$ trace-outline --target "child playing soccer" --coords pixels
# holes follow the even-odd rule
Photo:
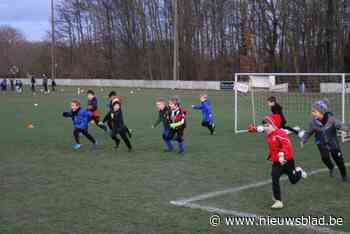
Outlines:
[[[111,117],[110,112],[114,111],[113,110],[112,101],[118,101],[121,105],[122,103],[121,97],[117,96],[117,94],[115,91],[111,91],[108,96],[108,105],[107,103],[108,112],[105,116],[102,122],[107,124],[110,130],[112,131],[113,127],[113,122],[111,118],[110,119],[110,115]],[[130,139],[132,137],[132,133],[130,129],[126,126],[125,127],[128,135]]]
[[[333,113],[328,111],[329,105],[328,100],[320,100],[313,103],[312,108],[312,119],[309,125],[309,128],[304,134],[301,141],[301,148],[314,133],[315,137],[315,142],[318,148],[323,162],[329,170],[330,177],[334,177],[334,165],[330,158],[330,154],[339,169],[341,175],[344,182],[349,182],[347,176],[346,168],[344,162],[343,156],[338,139],[337,134],[337,129],[343,132],[349,132],[348,127],[342,123],[334,117]]]
[[[185,121],[186,116],[186,112],[182,107],[181,109],[179,101],[177,98],[173,98],[169,101],[170,113],[169,120],[169,124],[170,128],[167,140],[170,142],[170,141],[174,139],[178,142],[179,150],[179,154],[184,154],[185,150],[183,135],[184,135],[184,131],[186,127],[186,119]],[[170,149],[174,149],[171,143],[170,144]]]
[[[80,133],[84,135],[92,144],[92,150],[96,150],[96,140],[89,134],[88,129],[88,124],[91,117],[91,113],[86,110],[82,108],[81,107],[80,102],[74,99],[71,103],[71,111],[69,112],[65,112],[64,111],[63,116],[67,118],[72,118],[74,129],[73,133],[76,144],[73,145],[73,148],[77,150],[81,148],[80,140],[79,137]]]
[[[193,110],[194,109],[201,110],[202,114],[202,126],[208,128],[211,134],[212,135],[213,135],[215,131],[215,127],[214,120],[212,112],[211,104],[207,94],[204,94],[200,96],[200,99],[201,103],[197,105],[192,105]]]
[[[100,117],[101,115],[98,109],[98,101],[95,95],[94,91],[90,90],[87,91],[88,106],[87,110],[91,113],[91,120],[93,120],[96,125],[97,126],[105,131],[107,131],[107,127],[101,122],[100,121]]]
[[[162,138],[164,142],[166,148],[165,151],[168,152],[173,150],[173,147],[169,139],[168,138],[170,130],[169,122],[170,118],[170,109],[166,100],[162,98],[161,98],[156,101],[156,105],[158,110],[158,118],[156,122],[152,125],[152,129],[153,128],[157,127],[160,123],[163,123],[163,129]]]
[[[287,134],[279,128],[281,124],[281,119],[280,115],[273,114],[265,117],[263,121],[263,127],[266,134],[267,142],[269,150],[268,160],[272,161],[272,172],[271,170],[273,196],[274,204],[270,207],[273,209],[279,209],[283,208],[283,204],[281,196],[280,185],[279,181],[281,176],[286,173],[289,179],[292,184],[296,184],[301,178],[306,178],[307,174],[299,167],[295,167],[295,162],[293,158],[293,153],[292,146]]]
[[[278,103],[277,102],[276,97],[272,96],[267,99],[268,106],[272,109],[271,110],[272,114],[276,114],[280,115],[281,119],[281,128],[292,132],[298,135],[299,132],[295,129],[288,126],[287,127],[287,122],[285,117],[283,113],[283,109],[281,105]]]
[[[110,112],[110,116],[112,123],[113,129],[112,127],[111,138],[115,141],[116,147],[117,148],[118,148],[120,144],[120,139],[116,136],[119,134],[128,148],[130,153],[132,149],[132,147],[127,134],[128,130],[124,123],[123,116],[121,108],[121,104],[118,99],[116,99],[112,101],[112,111]]]

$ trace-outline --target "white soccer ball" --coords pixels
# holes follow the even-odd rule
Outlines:
[[[134,91],[132,90],[131,89],[130,94],[134,94]]]
[[[257,132],[261,133],[264,132],[264,127],[260,125],[258,126],[257,127]]]
[[[39,105],[36,103],[33,105],[36,107]]]
[[[305,131],[303,130],[301,131],[299,131],[298,136],[301,140],[304,136],[305,134]]]

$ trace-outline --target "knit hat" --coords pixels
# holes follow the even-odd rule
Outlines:
[[[312,104],[312,108],[322,113],[326,113],[327,112],[329,107],[329,103],[328,99],[322,99],[317,101]]]
[[[119,98],[114,98],[112,101],[112,106],[117,105],[115,104],[121,105]]]
[[[267,116],[266,116],[263,121],[263,123],[267,123],[270,124],[276,128],[280,128],[281,126],[281,116],[277,114],[272,114]]]

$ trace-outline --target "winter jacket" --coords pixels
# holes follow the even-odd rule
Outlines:
[[[214,120],[212,110],[211,104],[209,100],[206,100],[206,101],[199,103],[201,104],[195,105],[193,107],[194,109],[201,110],[202,114],[202,120],[206,122],[212,123]]]
[[[87,129],[88,127],[89,122],[91,118],[91,113],[85,109],[81,108],[74,112],[73,111],[69,112],[65,112],[64,111],[63,116],[67,118],[72,118],[74,128],[81,129]]]
[[[282,152],[284,153],[284,159],[288,161],[292,159],[293,157],[293,152],[292,145],[290,141],[286,132],[280,129],[278,129],[268,135],[267,136],[267,143],[269,148],[269,152],[268,159],[274,163],[280,162],[279,161],[279,153]]]
[[[337,135],[337,130],[341,130],[347,132],[349,131],[348,127],[340,121],[335,118],[332,112],[326,112],[322,120],[316,119],[318,118],[313,118],[310,123],[308,129],[305,133],[302,139],[302,143],[306,143],[309,138],[314,134],[315,136],[315,142],[316,144],[321,146],[326,147],[329,149],[339,149],[340,147]]]

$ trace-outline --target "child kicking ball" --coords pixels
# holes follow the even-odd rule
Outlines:
[[[318,148],[323,162],[329,170],[330,177],[334,177],[334,165],[329,155],[331,155],[339,170],[341,175],[344,182],[349,182],[343,157],[343,154],[341,150],[337,135],[337,130],[342,131],[342,134],[349,131],[348,127],[344,124],[335,118],[332,112],[328,111],[329,107],[329,103],[326,99],[324,100],[320,100],[313,103],[311,112],[312,118],[309,125],[309,129],[305,131],[304,135],[301,141],[301,146],[302,148],[309,138],[313,135],[315,135],[315,142]]]
[[[72,119],[74,128],[73,135],[76,143],[73,146],[74,149],[77,150],[81,148],[80,139],[79,135],[82,134],[92,143],[92,150],[96,150],[96,141],[93,136],[90,135],[88,131],[88,126],[91,116],[90,112],[89,112],[85,109],[81,108],[81,105],[79,101],[75,100],[74,99],[71,103],[71,111],[69,112],[65,112],[63,113],[63,117]]]
[[[208,128],[210,132],[211,136],[212,135],[215,133],[215,128],[214,119],[212,111],[211,103],[207,94],[202,94],[200,97],[200,99],[201,103],[197,105],[192,105],[193,110],[194,109],[201,110],[202,114],[202,126]]]
[[[269,148],[268,160],[272,161],[272,169],[271,173],[272,181],[272,187],[274,204],[270,207],[273,209],[280,209],[284,207],[282,200],[281,194],[280,183],[280,177],[284,174],[288,175],[289,180],[292,184],[296,184],[301,178],[306,178],[307,176],[306,172],[300,167],[295,167],[295,162],[293,158],[293,151],[292,146],[287,134],[282,130],[280,129],[281,123],[281,119],[280,115],[273,114],[265,117],[263,121],[263,127],[266,134],[267,143]]]

